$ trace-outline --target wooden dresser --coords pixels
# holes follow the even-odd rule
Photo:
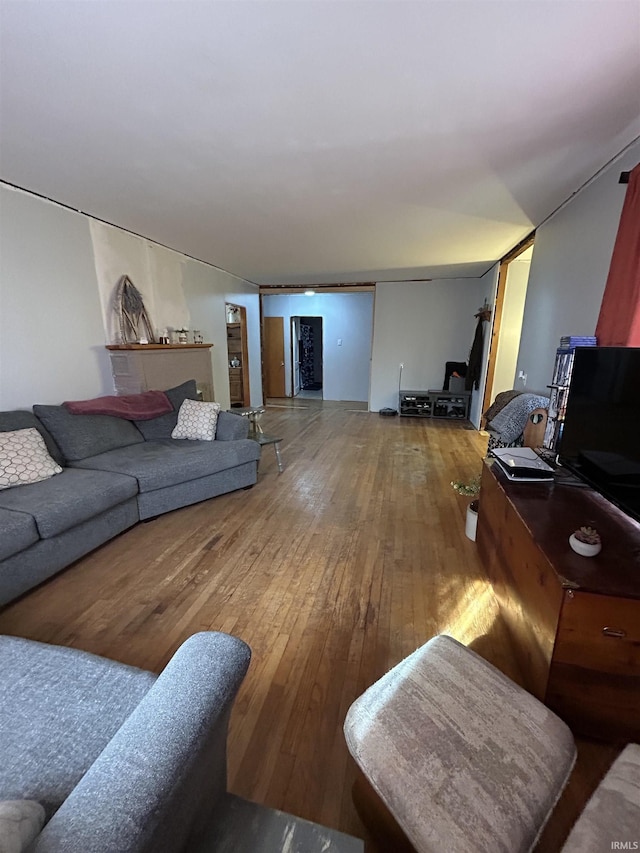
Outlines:
[[[578,733],[601,739],[621,741],[640,740],[640,526],[593,490],[552,483],[516,483],[509,481],[497,464],[486,461],[483,469],[477,543],[513,643],[526,688],[561,716]],[[567,537],[583,524],[596,527],[602,536],[603,550],[594,558],[581,557],[570,549]]]

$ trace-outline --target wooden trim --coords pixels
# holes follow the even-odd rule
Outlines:
[[[211,348],[215,345],[211,343],[193,344],[128,344],[106,345],[106,348],[111,351],[126,350],[179,350],[196,349]]]
[[[240,322],[241,345],[242,373],[243,385],[243,403],[245,407],[250,406],[250,379],[247,330],[246,308],[243,306],[239,306],[240,310],[241,324]]]
[[[500,333],[509,265],[535,243],[535,230],[523,240],[506,255],[501,260],[494,310],[494,314],[488,358],[482,408],[481,412],[485,412],[491,405],[497,353]],[[484,423],[480,423],[483,428]]]
[[[364,284],[340,285],[309,285],[305,286],[293,285],[289,286],[285,285],[261,285],[259,291],[260,295],[274,295],[303,294],[310,289],[320,293],[368,292],[375,292],[376,287],[375,283],[362,283]]]
[[[484,392],[483,403],[481,413],[485,412],[490,407],[495,372],[497,351],[503,311],[505,293],[509,262],[504,261],[500,266],[493,321],[491,332],[491,338],[488,356],[488,364]]]
[[[521,254],[533,245],[535,241],[535,231],[533,231],[518,244],[509,252],[504,256],[501,259],[500,263],[504,263],[508,264],[517,258]]]

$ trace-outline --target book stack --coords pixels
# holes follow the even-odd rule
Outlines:
[[[560,337],[560,348],[570,348],[592,346],[597,346],[597,340],[595,336],[572,336],[569,335]]]

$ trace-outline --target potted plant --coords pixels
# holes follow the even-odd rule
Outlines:
[[[465,533],[470,540],[475,541],[476,537],[479,504],[480,482],[480,477],[476,477],[468,483],[459,481],[451,481],[451,485],[457,493],[464,496],[473,498],[467,508],[465,528]]]
[[[583,556],[588,557],[594,556],[600,552],[602,546],[600,536],[597,530],[589,526],[584,526],[573,532],[569,538],[570,547],[577,553]]]

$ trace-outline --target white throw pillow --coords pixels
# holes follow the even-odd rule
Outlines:
[[[41,435],[35,427],[5,432],[0,432],[0,489],[5,489],[13,486],[41,481],[61,472],[62,468],[51,458]]]
[[[30,800],[9,800],[0,802],[0,853],[22,853],[41,831],[45,820],[45,811],[40,803]]]
[[[220,410],[220,405],[216,403],[195,401],[187,398],[181,405],[176,426],[170,436],[175,439],[205,440],[212,441],[215,437],[218,417]]]

